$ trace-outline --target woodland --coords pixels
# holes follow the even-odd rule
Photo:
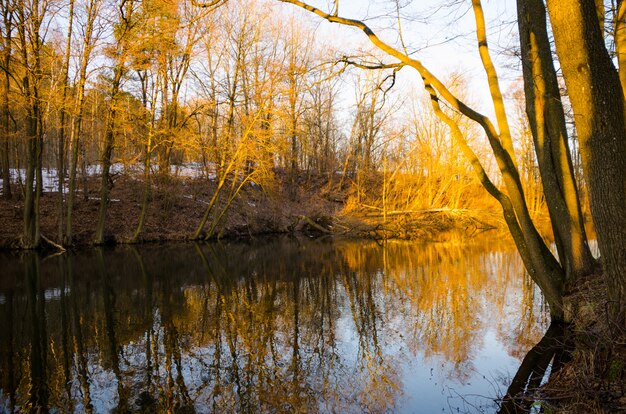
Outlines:
[[[299,231],[387,238],[425,238],[443,230],[461,228],[469,233],[499,226],[507,229],[530,276],[542,290],[554,322],[574,323],[580,330],[595,329],[582,343],[575,364],[608,393],[596,398],[624,405],[626,292],[626,6],[621,0],[516,0],[515,41],[508,51],[517,75],[517,85],[504,90],[488,35],[492,33],[484,12],[494,4],[479,1],[440,1],[433,10],[472,14],[474,51],[480,58],[491,109],[478,109],[463,70],[437,75],[410,45],[403,24],[412,2],[380,2],[383,12],[360,20],[350,16],[342,2],[260,1],[256,2],[175,0],[8,0],[2,2],[0,127],[2,179],[1,240],[4,247],[24,249],[53,248],[61,251],[80,245],[180,239],[193,240]],[[323,21],[349,30],[363,45],[356,54],[347,54],[349,39],[333,39],[316,29]],[[593,258],[589,244],[590,235],[597,239],[600,258]],[[411,73],[413,83],[401,83],[399,74]]]

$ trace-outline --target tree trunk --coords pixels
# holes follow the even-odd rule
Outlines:
[[[594,260],[588,246],[580,203],[572,165],[564,113],[560,97],[560,91],[553,63],[546,23],[546,11],[542,0],[518,0],[517,6],[527,112],[536,154],[559,257],[569,283],[574,283],[579,276],[588,274],[593,271]]]
[[[39,37],[39,28],[41,24],[39,13],[39,5],[36,0],[28,11],[23,1],[19,1],[17,5],[20,23],[18,27],[18,33],[25,72],[22,79],[22,85],[26,103],[26,138],[27,155],[26,178],[24,193],[23,237],[22,247],[29,249],[38,247],[40,242],[39,217],[39,198],[41,194],[41,147],[43,138],[39,90],[40,77],[42,76],[40,61],[41,41]],[[27,25],[25,20],[28,14],[31,24]]]
[[[5,33],[3,39],[3,50],[4,90],[2,102],[2,135],[0,151],[1,156],[0,163],[2,167],[3,195],[5,199],[11,199],[12,195],[10,181],[10,144],[10,109],[9,102],[11,83],[10,67],[12,48],[12,16],[10,8],[8,4],[2,5],[4,27]]]
[[[85,88],[87,73],[87,67],[93,48],[93,38],[92,40],[94,22],[97,12],[97,0],[90,0],[87,12],[87,23],[85,31],[84,43],[79,71],[77,90],[76,112],[73,121],[69,140],[71,161],[69,174],[68,195],[66,204],[67,213],[65,234],[63,244],[72,244],[72,221],[77,175],[80,141],[81,134],[84,108]]]
[[[135,22],[133,17],[134,5],[134,0],[127,1],[123,0],[120,6],[120,10],[121,14],[120,19],[121,30],[117,38],[115,65],[113,69],[113,76],[110,93],[110,105],[107,118],[103,150],[101,160],[102,167],[100,197],[100,205],[98,215],[98,219],[94,241],[95,244],[103,244],[105,241],[105,225],[110,193],[113,184],[110,169],[112,162],[112,155],[115,139],[118,104],[118,100],[122,81],[125,71],[125,67],[129,52],[127,43]]]
[[[69,66],[71,51],[71,46],[74,11],[74,0],[70,0],[69,9],[69,15],[63,71],[63,91],[61,100],[60,131],[58,139],[58,149],[57,170],[59,206],[58,213],[58,239],[59,243],[63,243],[64,233],[64,192],[63,192],[65,177],[65,145],[66,119],[68,115],[67,104],[67,98],[69,90]]]
[[[105,229],[106,215],[109,202],[110,191],[113,185],[110,171],[112,154],[114,145],[117,111],[117,103],[123,72],[124,61],[123,57],[119,57],[116,64],[114,77],[111,90],[111,100],[105,135],[103,151],[101,159],[102,164],[100,205],[98,215],[98,219],[94,243],[97,244],[102,244],[106,241],[104,235]]]
[[[624,123],[624,104],[623,93],[618,75],[605,46],[603,35],[597,18],[594,0],[579,0],[567,2],[548,0],[547,4],[554,35],[556,47],[573,110],[585,176],[589,186],[591,211],[596,228],[610,301],[612,318],[621,327],[626,320],[626,225],[626,130]]]

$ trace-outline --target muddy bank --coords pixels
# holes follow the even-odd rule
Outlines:
[[[211,238],[248,238],[263,234],[297,233],[311,235],[327,235],[380,239],[408,239],[435,240],[444,237],[446,232],[462,230],[470,236],[480,232],[501,227],[501,220],[497,212],[440,209],[424,211],[388,212],[377,211],[366,207],[345,209],[350,190],[331,186],[323,179],[310,179],[300,182],[297,191],[286,191],[287,186],[280,184],[267,188],[252,183],[245,186],[229,207],[226,207],[226,197],[222,197],[212,214],[226,211]],[[215,189],[215,183],[204,179],[180,178],[156,180],[151,192],[144,228],[137,242],[177,241],[191,239],[200,222]],[[115,181],[106,220],[106,242],[112,244],[129,242],[134,234],[140,216],[143,187],[141,179],[127,175],[121,175]],[[78,191],[74,210],[73,231],[73,246],[91,245],[94,238],[99,206],[99,180],[93,178],[87,184],[86,191]],[[17,197],[12,200],[0,200],[0,248],[6,249],[19,248],[22,229],[23,201]],[[59,193],[45,192],[41,199],[41,232],[46,238],[58,242],[59,211]]]

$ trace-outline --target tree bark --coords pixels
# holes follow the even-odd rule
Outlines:
[[[587,242],[582,213],[572,164],[565,119],[556,72],[554,68],[546,24],[546,11],[542,0],[518,0],[517,5],[526,105],[526,109],[533,138],[534,145],[560,261],[564,268],[567,281],[572,284],[580,276],[593,272],[594,260]]]
[[[574,113],[575,124],[578,134],[583,167],[590,192],[591,211],[596,229],[611,306],[611,313],[614,321],[622,326],[626,319],[626,130],[624,123],[624,104],[623,93],[618,74],[606,49],[602,32],[596,14],[594,0],[579,0],[567,2],[548,0],[547,4],[554,35],[558,55]]]
[[[38,247],[40,242],[39,203],[42,186],[42,174],[41,169],[43,134],[42,127],[43,127],[39,92],[39,86],[42,75],[40,57],[42,42],[39,36],[39,30],[42,20],[39,8],[39,2],[35,1],[27,7],[22,0],[16,3],[19,22],[17,27],[22,57],[22,64],[25,70],[22,79],[22,86],[26,104],[26,141],[27,155],[26,178],[24,194],[23,234],[22,247],[29,249]]]

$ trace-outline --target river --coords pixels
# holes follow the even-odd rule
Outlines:
[[[452,235],[445,241],[432,243],[272,238],[253,242],[125,246],[49,256],[35,253],[1,253],[0,263],[0,412],[27,411],[34,406],[55,412],[199,412],[378,413],[495,412],[523,357],[547,329],[549,318],[541,294],[526,274],[514,247],[503,237],[484,235],[469,241]]]

